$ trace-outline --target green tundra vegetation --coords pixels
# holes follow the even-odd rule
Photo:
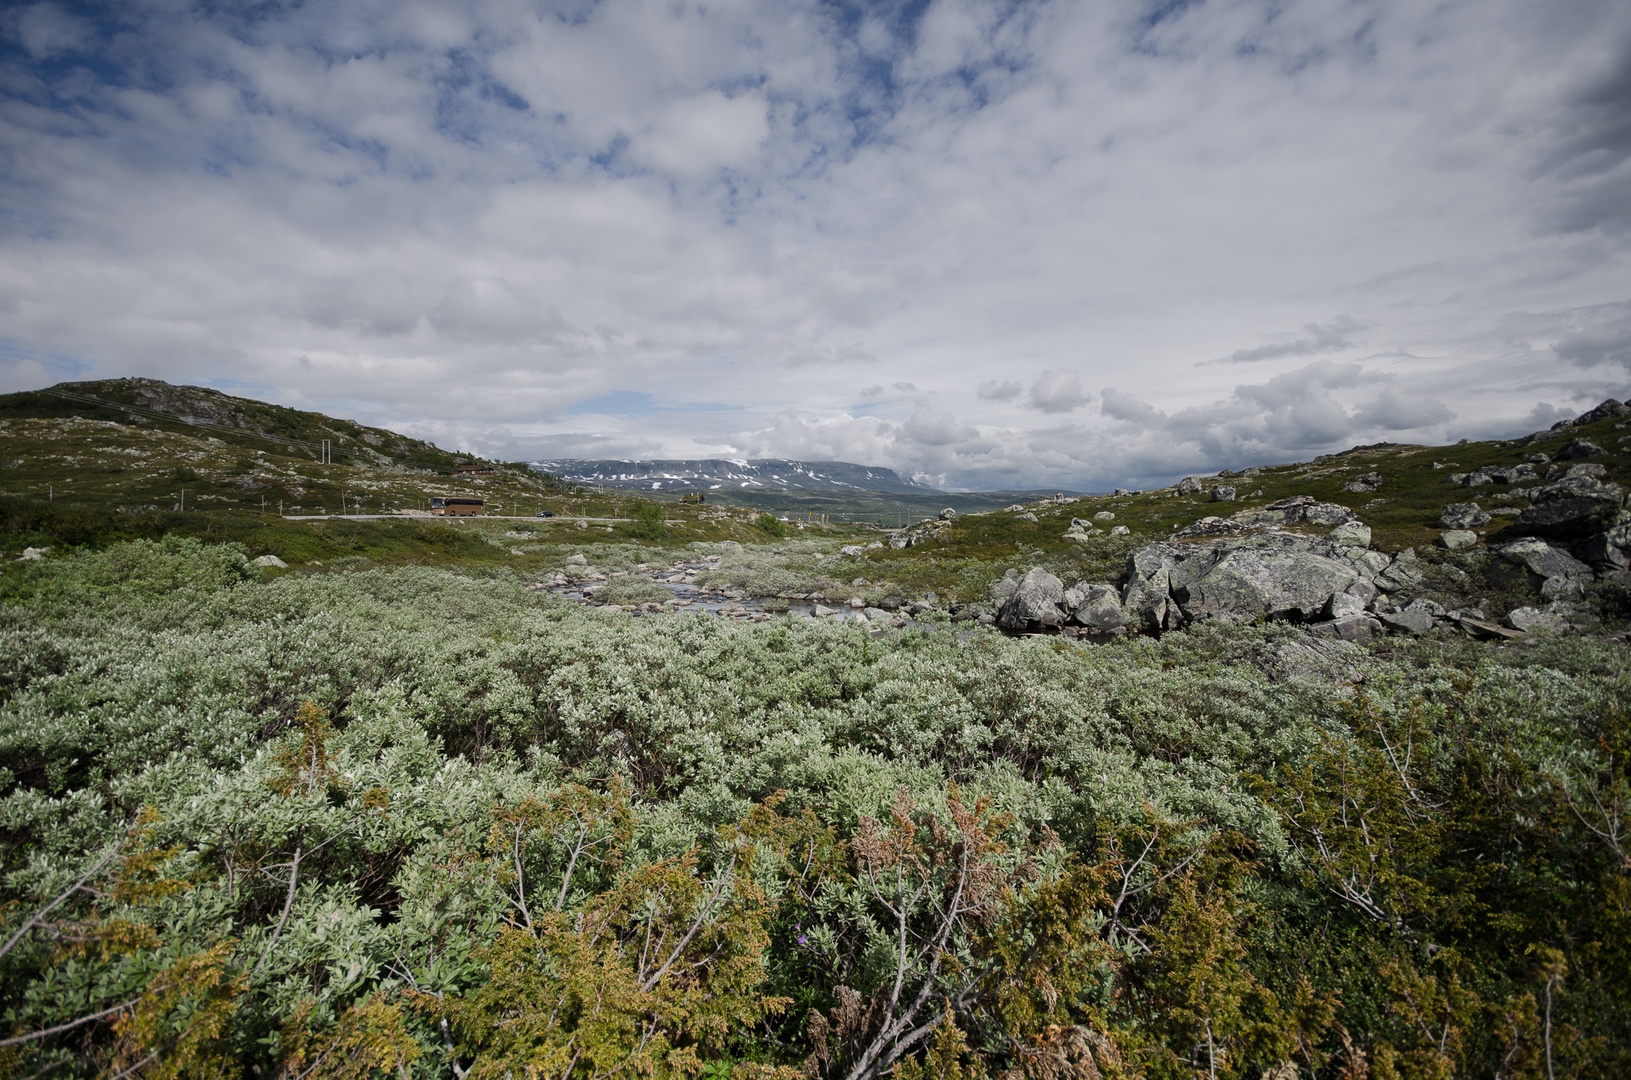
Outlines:
[[[1618,1077],[1631,1071],[1631,654],[1621,638],[1540,634],[1503,644],[1435,634],[1318,646],[1292,626],[1211,627],[1106,641],[1021,638],[942,618],[876,639],[860,625],[788,619],[753,626],[701,615],[632,616],[527,591],[523,557],[261,572],[230,537],[168,534],[84,543],[43,560],[5,563],[0,589],[0,1071],[16,1077],[1252,1077]]]
[[[871,1078],[1537,1078],[1631,1076],[1631,664],[1624,579],[1599,581],[1576,630],[1481,643],[1448,628],[1354,644],[1319,640],[1290,625],[1216,626],[1121,638],[1005,637],[978,623],[1004,570],[1041,566],[1068,580],[1117,581],[1130,551],[1198,520],[1305,494],[1358,511],[1383,551],[1418,547],[1427,595],[1468,596],[1497,612],[1544,601],[1534,581],[1501,561],[1432,547],[1444,503],[1480,497],[1493,517],[1487,544],[1523,505],[1522,488],[1445,486],[1445,477],[1595,438],[1605,480],[1631,483],[1625,431],[1614,417],[1512,443],[1374,447],[1208,481],[1200,491],[1126,492],[956,517],[893,549],[865,527],[781,521],[764,501],[677,505],[585,490],[509,465],[477,479],[452,475],[471,460],[378,429],[189,388],[128,379],[0,400],[0,1077]],[[702,585],[752,595],[926,601],[905,630],[788,617],[764,623],[577,606],[538,589],[597,576],[597,603],[632,607],[668,597],[649,572],[685,559]],[[259,509],[411,511],[433,495],[478,493],[509,519],[291,520]]]

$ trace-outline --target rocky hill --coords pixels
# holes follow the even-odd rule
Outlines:
[[[1243,624],[1267,620],[1301,623],[1330,638],[1360,640],[1388,632],[1421,634],[1448,624],[1478,637],[1519,637],[1537,628],[1567,631],[1600,627],[1605,614],[1621,617],[1631,590],[1631,514],[1625,509],[1631,408],[1611,399],[1573,421],[1519,440],[1477,446],[1478,467],[1463,470],[1457,462],[1432,460],[1437,484],[1408,483],[1412,470],[1370,468],[1340,484],[1348,499],[1388,491],[1397,496],[1368,499],[1357,508],[1302,493],[1251,503],[1227,516],[1208,514],[1172,528],[1171,537],[1132,549],[1117,580],[1066,582],[1043,567],[1010,571],[990,594],[998,609],[986,617],[1009,631],[1057,629],[1070,634],[1157,632],[1203,622]],[[1164,492],[1123,494],[1151,501],[1201,497],[1229,505],[1269,471],[1251,469],[1241,476],[1189,477]],[[1426,546],[1375,546],[1366,511],[1415,536],[1434,531]],[[1316,464],[1350,473],[1345,458],[1371,463],[1378,452],[1411,459],[1419,448],[1368,447],[1320,459]],[[1102,510],[1091,518],[1073,516],[1063,539],[1086,541],[1116,514]],[[894,542],[905,547],[949,532],[947,523],[929,523],[898,535]],[[1035,509],[1015,506],[1016,516],[1038,521]],[[1314,472],[1302,465],[1275,486]]]
[[[233,396],[205,388],[172,385],[151,379],[123,379],[63,384],[43,390],[0,396],[0,494],[120,511],[163,510],[313,513],[412,511],[434,496],[484,491],[490,503],[514,512],[535,513],[544,495],[568,493],[524,466],[497,466],[491,476],[455,476],[472,459],[381,428]]]
[[[380,428],[231,395],[203,387],[173,385],[154,379],[129,378],[99,381],[61,383],[44,390],[0,395],[0,419],[79,419],[110,422],[133,428],[209,437],[249,451],[271,451],[339,464],[447,472],[469,460],[468,455],[451,453],[429,443]]]

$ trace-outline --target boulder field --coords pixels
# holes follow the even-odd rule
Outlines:
[[[1269,619],[1307,624],[1314,632],[1349,641],[1388,632],[1423,633],[1437,625],[1454,624],[1479,637],[1514,636],[1537,627],[1569,629],[1569,616],[1580,614],[1585,587],[1604,574],[1624,574],[1631,565],[1631,528],[1620,487],[1588,477],[1568,477],[1534,491],[1530,508],[1490,546],[1463,554],[1463,559],[1497,559],[1523,573],[1548,605],[1487,613],[1470,600],[1454,609],[1427,595],[1427,567],[1412,548],[1390,554],[1370,548],[1370,530],[1350,510],[1306,497],[1293,497],[1229,519],[1206,517],[1166,541],[1152,542],[1131,552],[1119,582],[1081,582],[1069,587],[1047,570],[1013,571],[992,589],[991,601],[1000,605],[996,624],[1010,632],[1058,630],[1072,635],[1163,631],[1205,621],[1236,625]],[[1446,520],[1459,523],[1477,518],[1460,505],[1446,508]],[[1287,526],[1336,526],[1320,536],[1284,531]]]

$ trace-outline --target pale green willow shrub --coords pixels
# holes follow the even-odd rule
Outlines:
[[[1419,752],[1448,761],[1467,733],[1586,776],[1573,734],[1631,694],[1625,650],[1580,640],[1570,654],[1399,642],[1352,660],[1353,678],[1316,667],[1289,673],[1269,661],[1298,635],[1284,628],[1218,628],[1089,646],[1056,639],[1009,640],[956,623],[873,641],[862,627],[794,619],[750,627],[699,614],[633,618],[526,593],[517,574],[472,577],[425,569],[254,579],[231,549],[171,544],[123,546],[50,564],[31,595],[0,611],[0,851],[5,897],[31,910],[73,881],[88,859],[148,809],[154,846],[175,847],[173,873],[206,883],[153,904],[144,915],[180,942],[237,941],[268,1019],[291,1015],[305,1003],[330,1019],[375,989],[413,983],[421,993],[460,993],[482,978],[470,955],[509,913],[502,858],[478,859],[503,812],[578,779],[601,787],[622,776],[634,787],[633,861],[678,856],[777,791],[846,838],[904,788],[920,806],[944,809],[951,783],[1013,815],[1019,833],[1051,827],[1071,850],[1090,851],[1096,831],[1157,815],[1240,832],[1267,866],[1297,866],[1281,821],[1241,778],[1297,768],[1329,740],[1349,739],[1359,693],[1390,718],[1416,714],[1433,733]],[[49,963],[43,944],[14,963],[47,973],[21,991],[19,1015],[49,1017],[51,1001],[117,1001],[141,975],[128,961],[73,968]],[[297,708],[309,698],[334,720],[331,786],[307,798],[269,795]],[[823,895],[812,941],[865,940],[856,971],[872,971],[883,952],[858,896],[835,885]],[[541,841],[527,875],[547,892],[560,864]],[[297,843],[310,846],[280,934],[288,864]],[[254,1038],[277,1039],[271,1020]]]

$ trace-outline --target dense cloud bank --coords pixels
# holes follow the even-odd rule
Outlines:
[[[0,390],[129,373],[193,382],[363,419],[498,456],[772,456],[861,460],[952,486],[1149,484],[1188,471],[1277,460],[1376,439],[1429,440],[1523,432],[1631,390],[1631,301],[1625,287],[1631,220],[1631,14],[1617,4],[1231,2],[1098,8],[1060,3],[678,5],[615,0],[595,5],[358,3],[242,11],[164,4],[108,9],[35,2],[0,17]]]

